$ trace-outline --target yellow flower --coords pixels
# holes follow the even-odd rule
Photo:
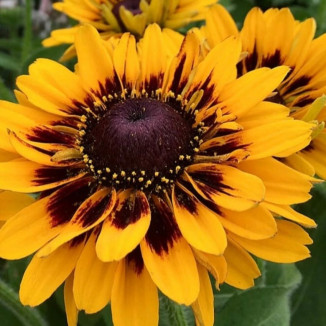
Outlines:
[[[156,23],[165,28],[171,29],[171,37],[178,39],[179,37],[178,33],[172,33],[172,30],[176,30],[192,22],[204,19],[204,14],[208,7],[216,2],[216,0],[204,0],[200,1],[194,0],[169,0],[165,1],[159,0],[92,0],[63,0],[63,2],[58,2],[53,5],[55,9],[64,13],[79,22],[77,26],[70,28],[56,30],[52,32],[50,37],[43,42],[43,46],[51,46],[65,43],[70,44],[74,43],[75,35],[78,28],[81,24],[86,23],[93,25],[99,32],[103,39],[107,39],[113,36],[120,37],[123,32],[129,32],[133,34],[137,37],[143,36],[146,26],[152,23]],[[75,50],[72,45],[65,53],[62,60],[66,60],[75,55]]]
[[[259,8],[254,8],[248,13],[241,31],[239,32],[233,20],[227,11],[221,5],[216,5],[208,12],[206,26],[196,32],[207,40],[208,47],[212,47],[222,40],[230,36],[239,36],[242,41],[242,49],[246,55],[238,66],[238,74],[241,75],[249,71],[262,67],[276,67],[280,65],[285,65],[291,68],[289,74],[269,98],[269,100],[286,105],[289,109],[292,117],[307,121],[315,121],[315,129],[311,144],[297,154],[293,155],[285,160],[287,164],[302,172],[312,175],[316,172],[322,178],[326,179],[326,131],[325,126],[326,112],[325,107],[326,99],[322,95],[326,93],[326,83],[325,79],[326,69],[326,34],[314,39],[315,29],[315,21],[311,18],[301,22],[296,21],[288,8],[278,9],[270,9],[263,13]]]
[[[41,193],[39,199],[10,218],[0,230],[0,257],[7,259],[20,259],[36,252],[24,275],[20,290],[20,298],[23,304],[34,306],[41,304],[65,281],[65,302],[69,326],[77,324],[77,310],[95,313],[111,302],[114,325],[158,325],[158,290],[178,303],[192,306],[197,320],[203,325],[212,325],[214,317],[213,296],[208,271],[215,277],[217,286],[224,282],[242,289],[250,287],[260,272],[251,254],[276,262],[293,262],[310,257],[306,245],[312,241],[300,225],[314,227],[314,221],[294,211],[290,205],[308,200],[312,178],[292,169],[273,157],[286,157],[307,146],[310,141],[312,125],[289,117],[287,109],[283,105],[263,101],[280,83],[290,70],[285,67],[257,69],[238,78],[236,66],[241,53],[241,41],[232,38],[220,43],[199,63],[201,44],[195,33],[188,33],[178,53],[171,59],[165,48],[163,32],[155,24],[148,27],[138,48],[134,37],[126,32],[113,48],[90,26],[82,26],[76,35],[77,71],[72,72],[52,60],[40,59],[30,66],[29,75],[18,77],[17,84],[20,90],[16,92],[19,104],[0,101],[0,147],[9,158],[0,163],[0,189],[16,192]]]

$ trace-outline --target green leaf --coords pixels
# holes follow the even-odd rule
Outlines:
[[[11,312],[16,318],[16,319],[20,321],[20,325],[25,326],[48,326],[47,322],[43,319],[37,310],[30,308],[22,306],[19,300],[18,296],[10,286],[6,284],[3,280],[0,280],[0,298],[1,312],[5,307],[7,311],[4,313],[8,315],[8,312]],[[17,321],[16,323],[11,325],[17,325]],[[2,319],[3,317],[2,313],[1,315]]]
[[[291,317],[290,304],[291,292],[300,284],[301,276],[295,265],[289,264],[275,264],[266,262],[264,267],[265,271],[264,276],[260,281],[257,287],[244,291],[238,291],[233,294],[220,309],[216,303],[220,302],[219,294],[215,295],[215,324],[219,326],[289,326]]]
[[[113,323],[112,319],[111,308],[110,304],[105,308],[101,311],[101,313],[102,317],[105,324],[105,326],[114,326]]]
[[[6,87],[3,81],[0,76],[0,100],[4,100],[11,101],[11,102],[15,101],[15,98],[13,93],[10,89]]]
[[[316,220],[318,227],[309,232],[315,243],[308,248],[311,250],[311,258],[302,262],[296,263],[303,276],[302,286],[293,294],[293,309],[292,326],[317,326],[326,325],[325,302],[326,284],[325,280],[326,272],[326,262],[325,258],[326,248],[326,212],[325,208],[326,196],[326,184],[315,186],[312,193],[313,197],[309,202],[298,207],[300,212],[309,216]]]
[[[179,305],[160,293],[159,302],[160,313],[159,318],[159,326],[191,326],[195,324],[193,313],[191,308],[183,305]]]
[[[20,67],[20,66],[16,59],[11,56],[8,54],[1,52],[0,53],[0,67],[5,69],[15,71],[19,71]]]

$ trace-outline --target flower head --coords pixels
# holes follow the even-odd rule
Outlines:
[[[202,1],[188,0],[170,0],[166,1],[156,0],[97,0],[93,1],[85,0],[65,0],[62,2],[58,2],[53,5],[55,9],[64,13],[79,22],[79,25],[66,29],[61,29],[53,31],[50,38],[43,41],[44,46],[51,46],[66,43],[70,44],[74,43],[75,34],[78,28],[81,24],[86,23],[93,25],[99,32],[102,38],[107,39],[113,36],[120,37],[123,32],[129,32],[138,37],[143,36],[146,26],[152,23],[156,23],[163,27],[173,30],[176,30],[192,22],[200,20],[204,18],[204,14],[208,7],[216,2],[216,0],[206,0]],[[76,54],[73,46],[71,46],[63,56],[63,60],[67,59]],[[178,33],[171,33],[172,38],[178,40],[179,36]]]
[[[316,26],[314,19],[310,18],[302,22],[296,21],[288,8],[278,9],[270,9],[263,13],[259,8],[254,8],[248,13],[241,31],[239,32],[233,20],[227,11],[221,5],[216,5],[208,12],[206,26],[201,29],[202,37],[207,38],[207,44],[211,47],[229,36],[239,36],[242,41],[242,49],[246,54],[243,59],[238,65],[238,74],[240,75],[258,68],[265,67],[273,68],[283,64],[291,68],[285,79],[272,93],[268,100],[286,105],[294,118],[309,121],[315,121],[316,125],[312,142],[300,152],[286,159],[286,163],[302,172],[313,175],[315,171],[321,178],[326,178],[326,150],[325,108],[326,98],[322,97],[326,90],[325,74],[326,68],[326,57],[325,34],[314,39]]]
[[[199,63],[201,42],[193,32],[187,35],[178,53],[171,60],[163,43],[163,35],[158,25],[150,25],[137,51],[135,37],[125,33],[114,48],[102,39],[92,26],[84,26],[77,32],[76,43],[78,65],[75,73],[50,60],[40,59],[30,66],[29,75],[18,77],[17,105],[2,101],[0,115],[1,148],[14,154],[14,158],[0,163],[0,189],[26,193],[41,192],[39,199],[10,218],[0,231],[0,256],[7,259],[18,259],[36,252],[23,277],[20,292],[21,302],[32,306],[41,304],[65,281],[65,301],[69,325],[76,325],[77,309],[92,313],[101,310],[111,300],[114,325],[158,325],[158,302],[157,289],[176,302],[192,306],[197,319],[204,325],[213,325],[213,295],[207,271],[215,277],[217,284],[225,282],[240,288],[249,288],[260,272],[250,253],[275,262],[294,262],[310,256],[305,245],[311,243],[309,236],[298,224],[314,227],[314,221],[294,211],[290,206],[310,199],[311,178],[292,169],[275,158],[291,155],[310,143],[312,124],[288,117],[288,111],[283,105],[263,101],[280,83],[290,70],[285,67],[257,69],[238,78],[236,66],[241,53],[241,41],[232,38],[220,43]]]

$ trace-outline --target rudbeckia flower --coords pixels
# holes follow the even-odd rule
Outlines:
[[[22,279],[19,297],[24,305],[36,306],[47,299],[63,282],[68,325],[76,325],[78,309],[93,314],[111,302],[114,325],[158,325],[158,290],[177,303],[192,306],[198,325],[213,325],[214,314],[213,295],[208,272],[216,279],[216,286],[224,282],[242,289],[250,287],[260,272],[251,254],[276,262],[293,262],[310,257],[306,245],[312,241],[301,226],[315,227],[314,221],[294,211],[290,205],[308,200],[312,178],[296,171],[274,158],[288,156],[307,146],[310,141],[312,124],[288,117],[288,110],[282,105],[264,101],[289,72],[287,67],[257,69],[238,78],[236,66],[241,54],[241,42],[233,37],[220,43],[199,63],[201,43],[195,33],[187,34],[177,55],[172,58],[167,54],[161,30],[157,25],[149,25],[138,48],[134,36],[125,33],[115,47],[104,41],[92,26],[84,26],[78,31],[75,44],[78,58],[76,72],[72,72],[58,63],[42,58],[30,66],[28,75],[17,78],[19,104],[0,101],[0,116],[1,148],[14,158],[0,163],[0,189],[26,193],[41,193],[36,201],[10,218],[0,230],[0,256],[6,259],[18,259],[35,253]]]
[[[75,34],[79,26],[84,23],[92,24],[99,32],[102,38],[107,39],[113,36],[120,37],[122,32],[129,32],[133,34],[137,37],[143,36],[146,26],[152,23],[156,23],[170,30],[171,37],[177,41],[181,36],[173,31],[185,26],[192,22],[204,19],[204,14],[208,7],[216,2],[216,0],[205,0],[201,1],[191,0],[169,0],[165,1],[157,0],[97,0],[93,1],[87,0],[63,0],[63,2],[58,2],[53,5],[55,9],[64,13],[70,17],[78,21],[78,25],[71,28],[59,29],[52,32],[50,37],[43,42],[43,46],[52,46],[64,43],[69,44],[74,43]],[[75,51],[72,45],[65,53],[61,60],[68,59],[75,55]]]
[[[237,35],[241,38],[245,57],[238,65],[238,74],[240,75],[261,67],[268,67],[272,68],[281,65],[289,66],[291,70],[283,81],[274,91],[268,100],[286,105],[294,118],[309,121],[315,121],[316,126],[311,144],[298,153],[286,159],[286,163],[302,172],[312,175],[315,173],[324,179],[326,178],[326,133],[325,124],[326,112],[325,108],[326,98],[323,96],[326,92],[325,76],[326,72],[326,34],[314,39],[316,25],[313,17],[302,22],[296,21],[288,8],[278,9],[270,9],[263,13],[259,8],[254,8],[248,13],[241,31],[239,32],[234,21],[227,11],[220,4],[212,7],[207,16],[206,26],[202,28],[200,32],[205,39],[209,48],[227,37]]]

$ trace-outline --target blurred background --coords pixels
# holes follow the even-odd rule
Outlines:
[[[243,292],[224,285],[220,291],[215,290],[215,326],[326,326],[326,186],[322,184],[313,189],[313,200],[297,207],[299,211],[315,219],[319,228],[309,231],[315,242],[310,247],[312,258],[294,265],[274,264],[258,261],[263,275],[256,282],[256,287]],[[58,60],[67,46],[43,48],[41,44],[42,39],[48,36],[53,29],[74,25],[74,21],[52,9],[52,0],[0,0],[0,100],[16,101],[13,94],[16,76],[28,73],[28,67],[35,59],[40,57]],[[18,298],[19,284],[29,259],[7,262],[0,259],[0,326],[57,326],[66,325],[62,288],[40,307],[33,309],[21,306]],[[221,0],[220,3],[228,8],[240,28],[246,14],[252,7],[257,6],[265,10],[271,7],[289,7],[298,20],[314,17],[317,23],[317,36],[326,32],[326,0]],[[173,304],[161,294],[160,301],[160,326],[195,326],[190,308]],[[109,306],[100,313],[88,316],[80,313],[79,326],[112,326]],[[74,59],[64,64],[71,68],[75,64]],[[181,322],[177,315],[183,316]]]

